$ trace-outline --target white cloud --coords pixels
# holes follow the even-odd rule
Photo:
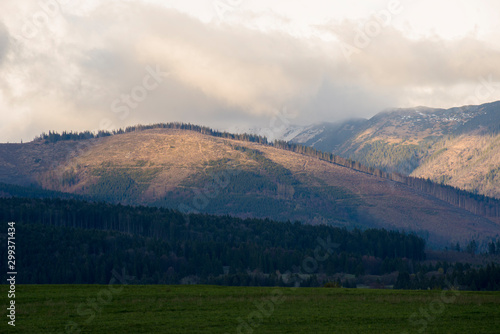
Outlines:
[[[7,30],[5,26],[0,21],[0,66],[3,61],[3,60],[7,53],[9,48],[9,35]]]
[[[374,19],[371,15],[387,8],[389,1],[369,1],[350,6],[314,0],[305,9],[302,1],[243,1],[220,20],[211,1],[176,2],[140,1],[94,1],[53,6],[49,21],[33,21],[41,9],[37,2],[6,3],[0,17],[6,28],[0,27],[0,110],[1,115],[0,142],[31,139],[42,131],[96,129],[107,118],[116,127],[139,123],[178,121],[194,122],[220,128],[237,123],[259,123],[265,126],[275,113],[285,107],[298,117],[291,122],[329,121],[349,117],[369,116],[387,107],[422,105],[449,107],[469,101],[482,77],[500,81],[500,46],[495,38],[498,25],[490,14],[499,6],[489,0],[450,7],[446,1],[439,6],[428,1],[416,2],[402,1],[404,10],[370,40],[369,46],[358,49],[347,62],[339,46],[339,41],[355,46],[356,30]],[[156,89],[147,92],[147,97],[122,120],[111,104],[141,85],[147,73],[146,66],[157,66],[170,73]],[[481,94],[480,103],[500,98],[500,88],[487,95]],[[34,24],[36,35],[25,38],[30,23]]]

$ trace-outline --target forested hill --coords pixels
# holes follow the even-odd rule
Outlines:
[[[17,278],[17,283],[33,284],[108,284],[113,277],[127,277],[127,282],[133,284],[202,284],[269,286],[306,286],[348,287],[367,286],[412,289],[445,288],[452,282],[460,289],[487,290],[500,290],[500,266],[492,264],[477,267],[469,264],[425,261],[424,240],[416,235],[378,229],[361,230],[307,225],[296,222],[276,222],[265,220],[194,214],[187,215],[174,210],[146,207],[135,207],[85,202],[76,200],[0,198],[0,221],[15,221],[16,243],[16,259],[23,272]],[[494,244],[490,243],[490,254],[500,254],[500,239]],[[7,248],[0,248],[0,256],[7,258]],[[1,232],[0,239],[6,242],[7,233]]]
[[[445,109],[439,109],[422,107],[387,110],[376,115],[368,120],[352,120],[334,124],[322,123],[306,127],[301,131],[295,131],[291,141],[310,146],[358,161],[364,165],[381,169],[386,172],[396,172],[415,177],[429,179],[437,183],[441,183],[475,193],[500,198],[500,120],[500,101],[478,105],[471,105]]]
[[[89,199],[115,203],[176,208],[184,211],[279,220],[298,220],[305,223],[364,228],[381,228],[412,231],[425,238],[432,247],[442,247],[459,242],[464,245],[475,238],[484,248],[499,232],[497,203],[493,200],[420,180],[387,173],[365,167],[358,163],[302,146],[281,142],[266,144],[265,138],[214,132],[208,128],[179,124],[161,124],[151,126],[131,128],[112,135],[103,135],[88,139],[83,135],[50,133],[47,138],[24,144],[0,144],[0,182],[22,185],[33,185],[42,189],[80,195]],[[31,196],[19,189],[4,189],[0,196]],[[42,190],[36,190],[32,195],[37,198]]]
[[[125,268],[128,274],[136,277],[135,283],[180,283],[188,281],[236,285],[272,285],[283,284],[281,275],[302,264],[304,259],[321,255],[322,260],[317,262],[317,269],[306,274],[308,284],[318,284],[316,275],[332,275],[343,272],[361,275],[371,271],[364,267],[365,257],[372,257],[375,262],[380,261],[378,271],[389,273],[397,270],[409,260],[419,261],[425,258],[425,241],[415,235],[374,229],[349,231],[343,228],[305,225],[298,223],[279,223],[268,220],[250,219],[194,214],[186,215],[174,210],[145,207],[135,207],[85,202],[76,200],[0,198],[0,221],[16,221],[17,251],[16,260],[23,264],[22,283],[108,283],[113,268]],[[0,255],[5,256],[6,249],[2,249]],[[5,240],[6,235],[2,233],[0,237]]]
[[[277,140],[269,143],[266,137],[250,134],[233,134],[214,130],[208,127],[182,123],[157,123],[159,124],[131,126],[111,132],[107,131],[101,131],[95,134],[88,131],[79,133],[65,132],[61,134],[54,132],[44,133],[35,139],[35,141],[56,142],[70,140],[83,140],[110,136],[139,131],[154,129],[177,129],[195,131],[199,133],[216,137],[259,143],[321,159],[336,164],[394,181],[403,183],[411,187],[478,215],[500,220],[500,200],[466,191],[459,188],[432,181],[428,179],[408,176],[394,172],[390,173],[377,168],[366,166],[358,162],[330,153],[317,150],[312,147],[294,143]]]

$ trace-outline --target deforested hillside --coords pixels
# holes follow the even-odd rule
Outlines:
[[[152,205],[179,209],[185,212],[203,212],[223,215],[228,214],[240,217],[270,218],[278,220],[297,220],[312,224],[327,224],[335,226],[381,227],[415,232],[427,238],[431,245],[447,245],[451,242],[466,242],[471,239],[484,240],[499,234],[499,225],[494,222],[496,216],[485,217],[448,203],[432,195],[436,190],[422,183],[418,186],[350,161],[284,143],[276,143],[272,146],[257,138],[243,137],[236,140],[234,136],[212,135],[180,128],[156,127],[81,140],[55,140],[41,139],[30,143],[0,145],[0,182],[21,184],[32,183],[46,189],[71,193],[114,203]]]
[[[436,151],[417,168],[413,171],[411,175],[417,177],[429,178],[434,181],[450,185],[473,192],[493,197],[500,198],[500,135],[488,134],[465,134],[459,136],[448,138],[436,145]]]
[[[497,176],[500,164],[499,134],[500,126],[500,101],[479,105],[465,106],[447,109],[441,109],[422,107],[389,110],[382,112],[367,120],[348,121],[331,126],[326,123],[307,128],[297,134],[291,141],[358,161],[364,165],[380,169],[386,172],[395,172],[405,175],[428,178],[435,182],[441,183],[479,194],[500,198],[500,180]]]

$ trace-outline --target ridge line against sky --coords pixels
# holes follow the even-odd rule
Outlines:
[[[500,100],[500,3],[492,0],[425,0],[301,1],[223,0],[167,1],[153,0],[103,1],[54,0],[24,1],[5,0],[0,5],[0,142],[28,141],[44,131],[112,129],[140,123],[180,121],[206,125],[217,129],[263,127],[285,109],[289,123],[305,125],[322,121],[335,121],[353,117],[369,117],[386,108],[424,106],[445,108]]]

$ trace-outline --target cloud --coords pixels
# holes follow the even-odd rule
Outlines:
[[[83,10],[76,8],[61,8],[60,12],[38,29],[38,35],[28,40],[20,38],[15,48],[9,48],[10,58],[3,53],[3,65],[0,69],[0,111],[13,110],[0,127],[0,141],[29,139],[43,131],[96,129],[104,126],[120,127],[138,123],[180,121],[197,123],[222,128],[235,124],[242,125],[267,124],[278,111],[286,108],[294,117],[290,122],[308,123],[318,121],[332,121],[349,117],[368,117],[385,108],[416,105],[456,106],[473,94],[480,77],[500,80],[499,52],[473,35],[447,41],[437,36],[416,39],[391,26],[386,27],[364,47],[357,46],[355,42],[359,21],[334,21],[313,27],[319,36],[299,37],[279,29],[264,30],[216,21],[204,22],[176,10],[139,2],[95,1]],[[168,73],[154,89],[143,90],[149,68],[158,68]],[[0,25],[0,50],[4,50],[6,31],[22,31],[10,20],[5,30]],[[340,46],[347,44],[355,49],[348,62]],[[494,92],[479,102],[500,98],[500,93]],[[254,13],[239,12],[238,17],[254,17]],[[321,38],[325,34],[333,37],[329,41]],[[34,6],[25,16],[39,9]],[[134,95],[140,99],[127,102]]]
[[[30,114],[46,115],[42,121],[36,116],[25,120],[46,127],[75,129],[83,126],[95,128],[103,118],[110,118],[117,127],[136,122],[159,121],[202,121],[216,126],[216,119],[228,119],[227,113],[238,114],[230,119],[246,119],[273,114],[285,105],[305,100],[314,95],[322,80],[322,61],[315,62],[320,54],[304,42],[282,34],[267,34],[242,28],[228,29],[215,24],[204,24],[189,16],[176,11],[137,3],[98,6],[90,16],[68,18],[61,30],[65,31],[65,35],[42,35],[24,46],[14,63],[14,76],[21,79],[23,87],[18,95],[14,94],[16,82],[8,82],[11,105],[27,105]],[[145,68],[158,66],[171,75],[123,120],[113,113],[111,103],[124,94],[129,94],[134,87],[141,84],[146,74]]]
[[[5,25],[0,20],[0,67],[8,51],[9,47],[9,34]]]
[[[345,23],[332,29],[340,39],[354,48],[356,52],[350,58],[352,62],[350,69],[355,68],[355,72],[359,74],[363,73],[365,78],[386,86],[415,85],[451,85],[468,81],[475,81],[480,76],[486,76],[490,74],[500,78],[500,69],[497,65],[500,60],[500,52],[489,47],[487,43],[477,40],[472,36],[468,36],[455,40],[444,40],[436,36],[429,39],[411,39],[404,36],[402,32],[388,27],[365,48],[357,48],[355,39],[358,34],[354,23]]]
[[[337,59],[337,70],[332,76],[340,78],[339,82],[350,83],[359,89],[365,89],[365,93],[360,93],[359,96],[367,96],[375,94],[379,100],[383,97],[394,105],[402,106],[423,105],[446,107],[456,106],[471,100],[471,95],[476,95],[476,88],[485,80],[493,80],[498,88],[486,97],[484,93],[476,99],[479,104],[500,98],[500,69],[496,64],[500,63],[500,51],[471,35],[452,40],[446,40],[437,36],[416,39],[405,36],[403,32],[392,27],[383,28],[379,34],[371,38],[360,32],[359,22],[340,22],[320,27],[336,36],[339,41],[340,58]]]

